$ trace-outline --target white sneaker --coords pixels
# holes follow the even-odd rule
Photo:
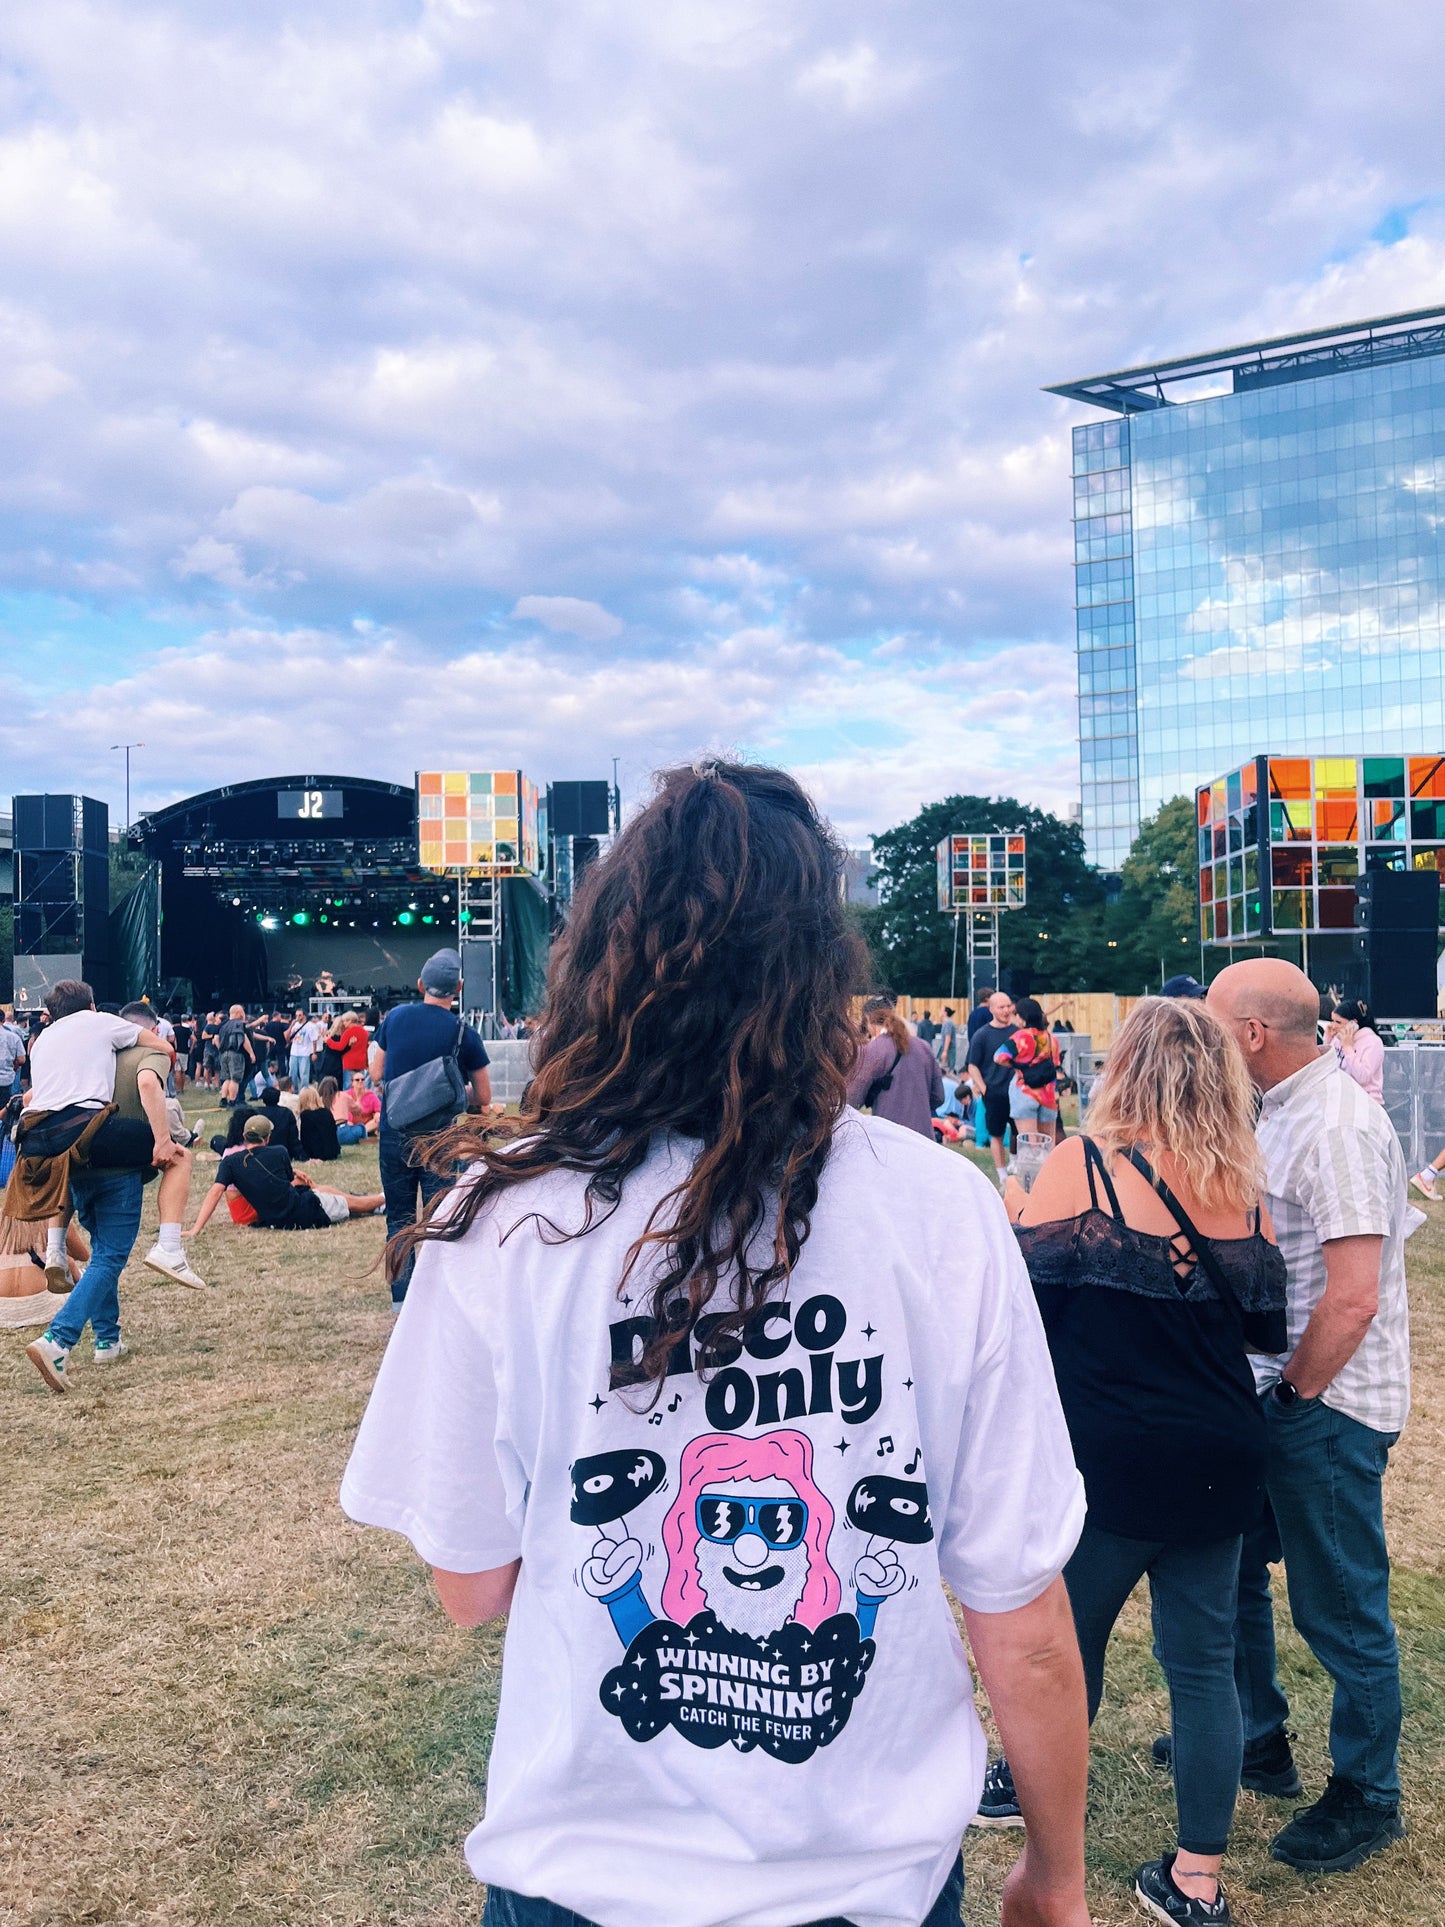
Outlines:
[[[64,1261],[47,1257],[44,1268],[47,1287],[53,1294],[66,1295],[72,1290],[72,1280],[68,1267]]]
[[[47,1332],[27,1345],[26,1352],[51,1390],[59,1394],[68,1394],[69,1386],[66,1364],[69,1349],[54,1342]]]
[[[1410,1185],[1430,1201],[1437,1201],[1439,1196],[1435,1171],[1430,1166],[1410,1177]]]
[[[113,1341],[94,1341],[94,1362],[98,1367],[112,1364],[129,1355],[129,1349],[120,1338]]]
[[[146,1256],[143,1262],[150,1269],[180,1284],[193,1289],[206,1289],[206,1283],[191,1267],[183,1252],[178,1253],[167,1250],[157,1242]]]

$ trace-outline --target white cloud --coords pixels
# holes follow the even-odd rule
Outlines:
[[[512,611],[513,619],[536,621],[551,633],[569,635],[593,642],[608,641],[622,632],[624,624],[596,602],[565,596],[526,595],[518,599]]]

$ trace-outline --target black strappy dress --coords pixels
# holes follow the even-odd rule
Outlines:
[[[1172,1237],[1141,1232],[1126,1225],[1113,1184],[1096,1145],[1085,1139],[1092,1207],[1072,1219],[1016,1228],[1044,1323],[1077,1463],[1083,1476],[1091,1524],[1124,1537],[1169,1543],[1229,1537],[1254,1525],[1264,1505],[1267,1435],[1246,1350],[1284,1349],[1285,1260],[1257,1227],[1243,1239],[1207,1239],[1184,1230]],[[1134,1159],[1178,1218],[1177,1203],[1140,1158]],[[1207,1246],[1207,1265],[1198,1261],[1199,1245]]]

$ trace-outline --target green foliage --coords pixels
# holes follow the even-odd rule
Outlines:
[[[1031,968],[1054,987],[1073,985],[1088,966],[1091,947],[1097,945],[1096,922],[1087,913],[1102,911],[1104,889],[1097,872],[1086,863],[1080,827],[1013,799],[957,795],[927,806],[918,816],[874,839],[874,857],[881,875],[879,908],[863,913],[863,923],[883,980],[899,991],[917,995],[946,995],[950,986],[954,921],[937,910],[936,847],[946,834],[1023,829],[1028,839],[1028,908],[1002,918],[1001,950],[1004,967]],[[960,953],[959,978],[961,986],[965,967]]]
[[[1112,911],[1110,935],[1117,941],[1115,989],[1128,995],[1158,989],[1163,980],[1183,972],[1199,974],[1199,949],[1197,931],[1197,843],[1194,802],[1182,795],[1164,804],[1140,829],[1122,869],[1122,891]]]
[[[1031,969],[1035,983],[1052,991],[1108,991],[1135,994],[1160,987],[1161,977],[1198,969],[1194,807],[1190,797],[1173,798],[1142,826],[1123,869],[1119,895],[1108,901],[1101,875],[1086,862],[1080,827],[1012,799],[957,795],[927,806],[917,817],[874,838],[874,855],[881,876],[880,905],[857,913],[880,982],[912,995],[939,996],[949,993],[955,922],[936,907],[936,848],[945,834],[1023,829],[1028,837],[1028,908],[1002,916],[1000,946],[1002,967]],[[965,970],[961,942],[958,969],[959,996],[964,994]]]

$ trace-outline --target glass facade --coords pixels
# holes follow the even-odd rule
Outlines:
[[[1279,758],[1396,757],[1445,735],[1441,530],[1445,503],[1445,342],[1339,366],[1294,356],[1287,367],[1236,359],[1231,393],[1175,403],[1136,388],[1110,404],[1128,411],[1073,430],[1079,717],[1083,821],[1090,858],[1108,870],[1120,867],[1142,817],[1262,751]]]
[[[1197,789],[1200,937],[1205,944],[1258,941],[1262,936],[1348,932],[1355,926],[1356,878],[1367,869],[1445,870],[1445,757],[1437,755],[1289,757],[1260,756]]]

